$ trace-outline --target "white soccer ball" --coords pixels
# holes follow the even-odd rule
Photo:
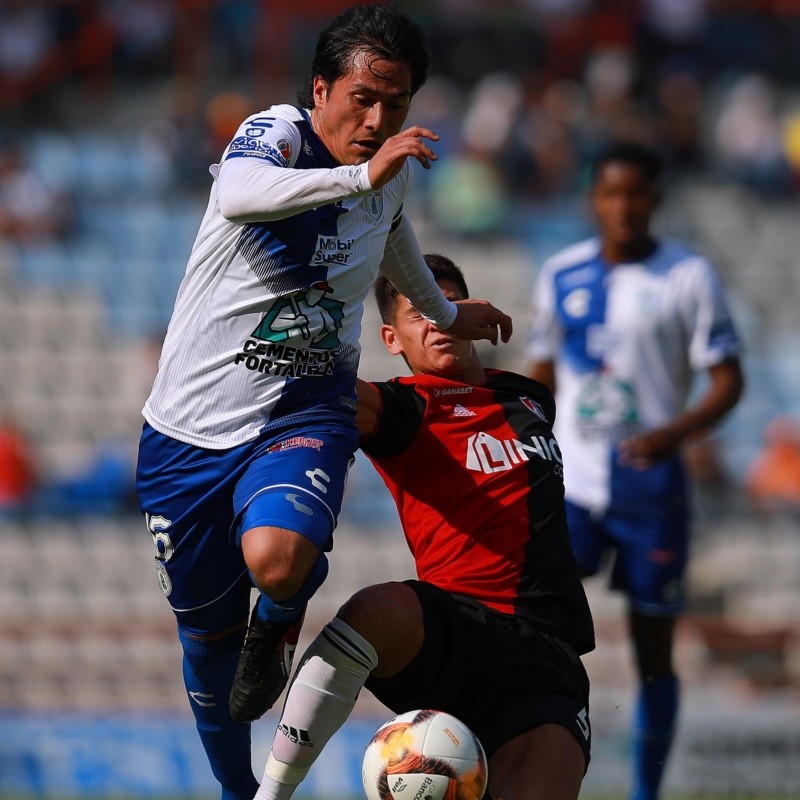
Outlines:
[[[362,763],[362,780],[368,800],[481,800],[488,782],[488,766],[483,747],[473,732],[463,723],[451,715],[435,710],[417,710],[402,714],[388,721],[377,730],[367,746]]]

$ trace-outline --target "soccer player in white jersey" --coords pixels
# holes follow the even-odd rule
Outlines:
[[[612,143],[593,165],[591,196],[600,236],[564,249],[544,263],[534,291],[534,310],[528,353],[532,363],[530,374],[556,392],[559,413],[553,430],[562,448],[570,536],[578,564],[584,576],[596,573],[607,549],[615,552],[611,586],[627,593],[629,626],[640,684],[633,724],[633,763],[632,798],[650,800],[657,798],[680,704],[672,650],[675,617],[684,609],[684,579],[690,518],[688,490],[680,451],[682,443],[715,425],[737,402],[743,389],[738,340],[716,271],[707,260],[672,241],[654,238],[650,221],[659,201],[660,162],[653,152],[634,144]],[[693,376],[697,371],[707,373],[707,387],[688,405]]]
[[[251,770],[249,723],[269,709],[284,688],[305,606],[325,577],[347,470],[358,442],[355,386],[363,302],[380,269],[432,323],[464,338],[509,339],[511,319],[485,301],[449,302],[433,280],[402,207],[411,185],[411,160],[427,168],[436,157],[427,143],[438,138],[434,132],[414,125],[402,131],[412,97],[426,78],[430,58],[423,30],[395,8],[366,5],[345,10],[319,37],[308,86],[299,95],[300,106],[276,105],[245,120],[211,172],[214,179],[209,203],[193,248],[165,340],[152,392],[145,404],[137,474],[139,500],[155,545],[159,582],[176,615],[184,657],[184,680],[201,739],[225,800],[250,800],[259,786]],[[247,627],[251,587],[260,592]]]

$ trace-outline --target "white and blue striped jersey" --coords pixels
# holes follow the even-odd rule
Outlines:
[[[601,256],[599,239],[594,238],[565,249],[545,262],[536,282],[528,354],[532,362],[554,362],[557,394],[557,416],[554,431],[563,452],[566,498],[577,504],[601,513],[614,501],[614,444],[636,432],[661,426],[684,410],[696,371],[705,370],[739,353],[740,346],[716,270],[704,258],[671,241],[661,241],[649,257],[641,261],[608,265]]]
[[[426,265],[409,223],[402,218],[402,206],[412,183],[409,163],[379,191],[371,188],[366,164],[339,167],[312,129],[308,111],[281,104],[246,119],[211,172],[214,178],[209,201],[179,291],[161,354],[157,376],[142,413],[153,429],[198,447],[228,448],[254,440],[262,430],[296,415],[308,420],[324,413],[322,406],[355,409],[355,379],[360,351],[359,339],[364,300],[380,269],[424,315],[443,328],[453,323],[456,307],[445,300]]]

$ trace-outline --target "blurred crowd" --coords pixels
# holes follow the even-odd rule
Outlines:
[[[531,249],[531,270],[554,250],[591,229],[581,202],[589,161],[611,137],[635,140],[654,146],[666,159],[669,187],[699,183],[730,187],[756,203],[773,203],[796,214],[800,170],[800,3],[790,0],[398,0],[429,32],[433,57],[431,78],[414,100],[412,118],[440,132],[439,163],[429,172],[419,171],[414,201],[444,233],[479,239],[511,236]],[[303,81],[317,31],[349,2],[340,0],[72,0],[5,0],[0,6],[0,247],[28,247],[43,242],[69,242],[86,232],[75,187],[35,162],[30,135],[44,131],[64,138],[103,134],[134,151],[150,190],[162,196],[202,197],[207,193],[208,170],[245,114],[274,102],[291,102]],[[769,313],[769,298],[752,300],[743,294],[762,313]],[[800,338],[800,326],[788,329],[789,342]],[[9,287],[0,262],[0,293]],[[774,416],[798,409],[774,408]]]
[[[610,137],[636,139],[659,149],[676,177],[707,171],[765,195],[792,196],[800,180],[800,5],[788,0],[410,0],[399,4],[416,15],[429,32],[433,57],[432,79],[416,101],[414,115],[442,131],[441,154],[449,159],[430,188],[432,206],[444,225],[468,234],[507,231],[513,205],[569,197],[582,187],[586,164]],[[290,99],[306,76],[302,74],[315,33],[346,1],[330,0],[292,4],[271,0],[8,0],[0,6],[0,113],[10,127],[87,125],[80,108],[59,106],[65,85],[77,89],[69,98],[103,109],[116,104],[130,87],[162,83],[170,94],[168,117],[140,119],[141,146],[156,151],[179,181],[205,185],[205,165],[218,154],[244,113],[272,101]],[[113,124],[113,114],[92,117],[92,123]],[[452,203],[452,184],[459,185],[458,203]],[[33,194],[29,206],[43,201]]]
[[[444,146],[490,166],[508,195],[537,198],[572,192],[580,183],[582,166],[610,136],[636,138],[658,146],[675,171],[707,169],[765,192],[794,192],[800,172],[800,61],[800,7],[791,0],[411,0],[399,4],[416,14],[431,35],[434,81],[423,97],[425,112],[448,128]],[[241,93],[241,101],[250,106],[273,99],[306,76],[297,74],[318,28],[347,2],[330,0],[292,4],[267,0],[8,0],[0,8],[0,110],[11,119],[58,126],[47,99],[69,81],[79,81],[86,97],[111,98],[129,83],[170,79],[175,83],[175,125],[190,124],[182,115],[194,111],[212,139],[238,109],[202,96],[201,87]]]

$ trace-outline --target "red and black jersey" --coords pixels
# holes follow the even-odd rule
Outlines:
[[[594,631],[589,607],[578,575],[567,532],[561,454],[552,430],[556,407],[551,393],[541,384],[511,372],[486,369],[487,383],[479,387],[432,376],[410,376],[374,384],[382,396],[382,411],[376,432],[361,443],[394,497],[419,578],[454,593],[471,597],[500,612],[527,617],[542,629],[572,644],[580,654],[594,648]]]

